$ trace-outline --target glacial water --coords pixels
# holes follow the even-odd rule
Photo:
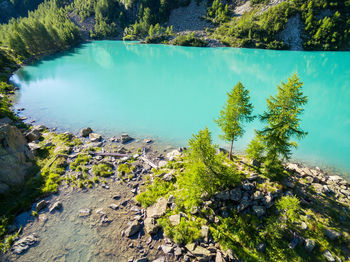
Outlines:
[[[266,107],[266,97],[276,94],[276,86],[297,71],[304,84],[304,92],[309,98],[309,102],[305,108],[302,125],[309,133],[295,152],[295,158],[318,166],[331,165],[350,174],[350,52],[312,52],[278,51],[225,48],[198,48],[157,45],[144,45],[133,42],[107,41],[97,41],[82,45],[72,50],[42,60],[18,70],[11,80],[21,88],[17,95],[15,108],[25,108],[22,114],[39,123],[62,130],[78,131],[82,127],[91,126],[95,131],[108,135],[118,135],[124,132],[141,139],[150,137],[170,145],[178,146],[185,145],[193,133],[206,126],[212,131],[215,142],[224,145],[217,137],[220,132],[213,121],[217,116],[227,98],[226,93],[240,80],[250,91],[256,114],[262,113]],[[263,127],[259,120],[246,126],[246,135],[235,144],[236,150],[243,150],[254,134],[254,128]]]

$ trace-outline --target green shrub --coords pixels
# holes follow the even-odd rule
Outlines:
[[[191,34],[184,35],[180,35],[175,38],[173,42],[174,45],[185,46],[204,47],[208,46],[207,45],[207,42],[199,38],[195,37],[194,33],[189,33]]]
[[[160,178],[156,177],[151,185],[147,186],[147,189],[136,196],[136,200],[144,207],[146,207],[150,206],[156,202],[160,197],[164,196],[170,192],[171,191],[175,189],[174,185],[172,182],[168,182],[164,181]]]
[[[297,197],[293,196],[284,196],[286,197],[282,197],[276,204],[276,207],[280,210],[282,215],[286,221],[292,223],[298,220],[299,216],[300,206],[300,201]]]
[[[180,222],[179,224],[175,226],[171,225],[168,219],[166,218],[162,218],[158,220],[159,223],[163,228],[166,235],[167,236],[171,238],[178,244],[184,244],[191,243],[197,240],[201,237],[201,224],[195,220],[195,221],[185,219],[187,218],[182,217]]]
[[[113,173],[113,167],[109,164],[103,163],[99,163],[101,164],[95,165],[92,167],[92,171],[94,175],[104,177],[108,177],[112,175]]]

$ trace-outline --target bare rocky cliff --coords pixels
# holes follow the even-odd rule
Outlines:
[[[27,146],[27,142],[24,136],[18,128],[9,124],[0,124],[0,194],[5,192],[9,190],[12,186],[18,185],[24,182],[25,176],[28,169],[31,165],[30,159],[33,159],[33,155]]]

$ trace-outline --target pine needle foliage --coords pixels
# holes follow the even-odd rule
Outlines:
[[[308,133],[301,129],[300,123],[301,121],[300,116],[304,111],[303,107],[307,102],[308,98],[303,93],[302,88],[303,84],[296,73],[293,76],[289,78],[287,83],[282,82],[280,86],[278,86],[278,94],[274,97],[271,96],[267,101],[267,110],[260,116],[260,120],[267,123],[265,127],[262,131],[257,131],[258,135],[262,136],[266,146],[267,158],[272,161],[276,161],[282,158],[282,160],[289,160],[292,153],[292,149],[297,147],[298,145],[296,141],[291,141],[292,137],[299,140],[304,138]]]
[[[249,90],[245,89],[245,88],[241,82],[238,82],[231,91],[227,94],[228,98],[223,108],[220,112],[220,116],[215,121],[221,129],[224,134],[219,137],[226,141],[230,141],[231,143],[229,158],[232,159],[232,152],[233,142],[244,135],[244,123],[250,122],[254,120],[255,116],[252,115],[253,110],[253,106],[250,102]]]

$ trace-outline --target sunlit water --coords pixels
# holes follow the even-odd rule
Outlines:
[[[151,137],[171,145],[185,145],[193,133],[206,126],[210,128],[217,143],[224,143],[216,138],[220,131],[212,120],[217,117],[227,97],[226,93],[240,80],[250,91],[256,114],[262,113],[266,107],[266,97],[276,94],[276,87],[282,80],[286,81],[287,77],[297,72],[304,83],[304,92],[309,98],[303,117],[302,127],[309,132],[295,153],[295,158],[319,165],[331,165],[350,173],[350,52],[304,52],[222,48],[197,48],[156,45],[144,45],[114,41],[99,41],[85,44],[70,51],[22,68],[11,79],[21,88],[18,94],[16,108],[25,107],[24,115],[50,127],[57,127],[62,130],[66,129],[76,132],[82,127],[91,126],[95,131],[110,135],[116,135],[126,132],[139,138]],[[254,129],[263,126],[256,121],[246,127],[246,135],[236,143],[236,149],[242,150],[254,135]]]

